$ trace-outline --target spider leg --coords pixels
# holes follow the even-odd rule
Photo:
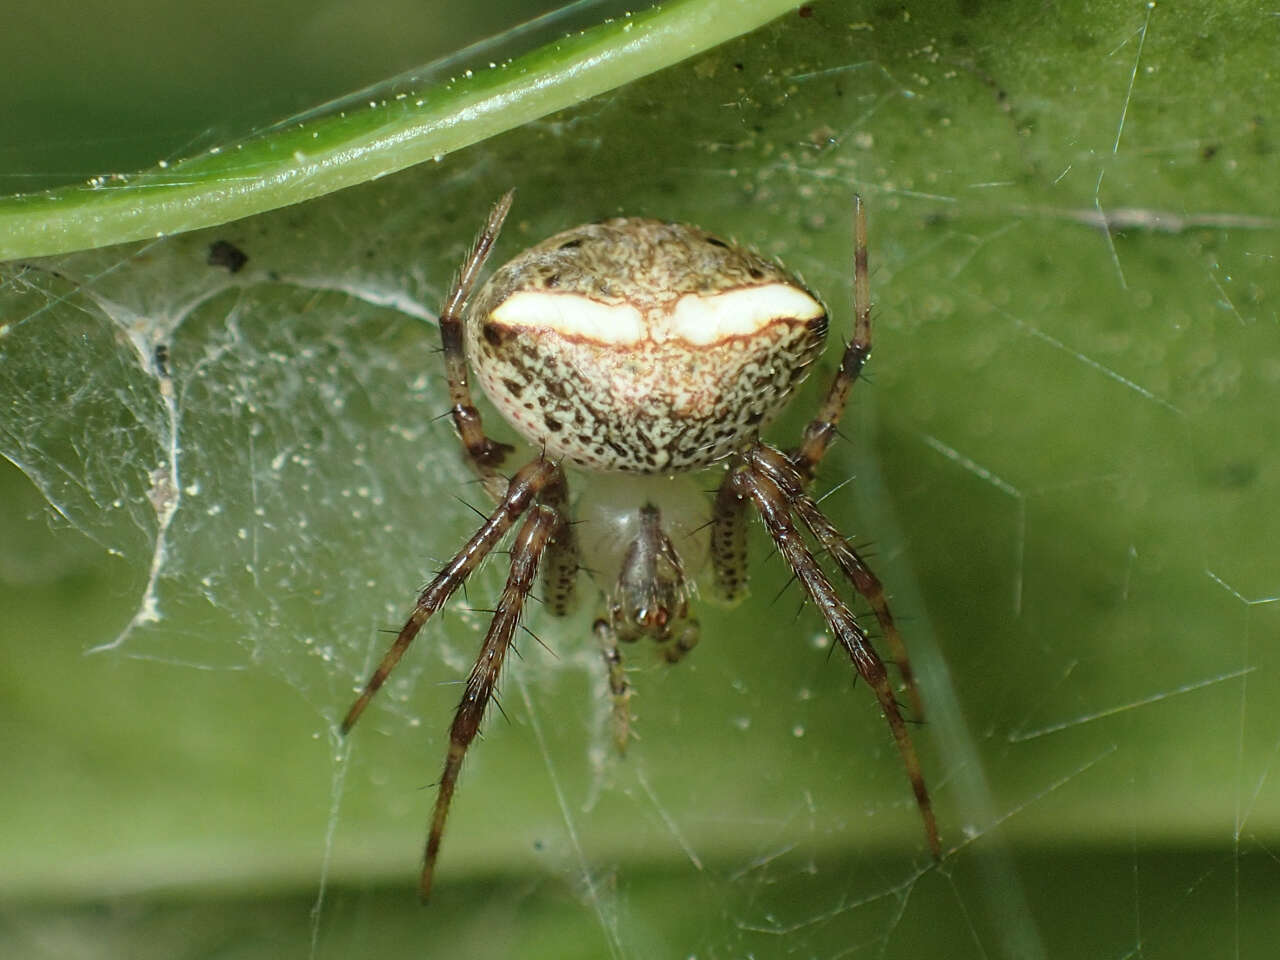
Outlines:
[[[450,731],[450,742],[434,808],[420,882],[420,896],[424,902],[430,897],[435,864],[456,783],[467,749],[476,735],[494,690],[526,600],[533,586],[539,562],[561,520],[560,514],[548,506],[537,505],[523,521],[511,549],[511,570],[476,662],[468,679]]]
[[[510,190],[496,203],[473,245],[442,304],[439,323],[451,404],[450,412],[467,456],[479,474],[486,490],[496,503],[502,500],[506,481],[498,469],[513,446],[490,439],[484,432],[481,416],[473,401],[469,383],[469,373],[464,349],[462,312],[497,238],[514,198],[514,190]]]
[[[355,724],[372,698],[395,667],[423,625],[463,583],[467,577],[492,550],[519,517],[526,512],[544,490],[553,490],[565,483],[559,466],[543,458],[538,458],[525,466],[512,478],[499,505],[476,533],[422,591],[412,612],[342,722],[341,733],[345,736]]]
[[[936,860],[941,858],[941,847],[936,822],[916,751],[896,700],[883,662],[846,605],[839,596],[804,541],[791,516],[794,504],[774,480],[752,462],[753,449],[730,473],[725,481],[735,493],[754,502],[768,532],[808,595],[817,606],[836,637],[848,653],[855,668],[875,693],[893,735],[914,793],[930,849]]]
[[[710,553],[715,585],[722,599],[731,602],[741,599],[745,594],[748,581],[746,503],[727,483],[722,483],[713,506]]]
[[[559,617],[567,614],[573,606],[576,578],[581,565],[578,541],[570,516],[567,483],[561,482],[545,491],[539,501],[553,508],[559,516],[560,520],[548,544],[542,567],[542,590],[544,603],[552,615]]]
[[[631,734],[631,720],[629,703],[632,689],[627,679],[619,646],[619,638],[613,626],[603,617],[593,623],[593,632],[599,645],[606,667],[612,706],[612,724],[615,747],[620,755],[625,753]]]
[[[806,482],[810,480],[834,438],[850,392],[871,352],[871,312],[867,248],[867,225],[863,201],[859,195],[854,196],[854,291],[853,302],[855,317],[854,336],[846,345],[839,369],[834,376],[816,417],[804,429],[800,445],[790,453],[790,459]]]
[[[778,487],[804,525],[831,556],[858,593],[869,603],[889,644],[892,657],[907,688],[913,712],[918,720],[924,717],[923,704],[904,642],[890,611],[881,582],[866,564],[848,540],[822,512],[815,501],[804,491],[804,479],[785,454],[769,445],[758,444],[746,455],[753,468],[767,475]]]

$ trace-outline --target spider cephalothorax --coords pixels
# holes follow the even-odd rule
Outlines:
[[[592,520],[585,545],[605,602],[593,630],[608,671],[616,743],[623,750],[629,737],[629,688],[618,643],[652,638],[675,663],[697,643],[698,623],[689,613],[692,578],[708,557],[717,591],[732,600],[746,588],[746,513],[752,504],[772,540],[881,705],[909,775],[932,854],[941,856],[937,828],[915,751],[882,660],[811,551],[804,530],[871,606],[918,715],[920,702],[905,649],[878,580],[805,490],[834,434],[848,394],[871,350],[865,217],[860,199],[855,199],[854,333],[820,408],[791,453],[760,441],[759,430],[780,410],[821,350],[827,329],[826,308],[792,273],[756,254],[688,225],[625,218],[578,226],[534,246],[500,268],[466,308],[468,300],[512,202],[509,192],[495,207],[444,303],[440,322],[454,420],[465,450],[497,505],[483,525],[421,593],[416,606],[341,725],[348,732],[421,628],[519,521],[510,549],[511,570],[456,713],[426,849],[419,892],[426,899],[458,772],[494,691],[504,659],[540,569],[545,605],[558,616],[570,608],[583,545],[573,523],[565,467],[579,467],[589,488],[577,509]],[[541,452],[508,478],[499,468],[512,448],[487,437],[470,391],[468,360],[494,404]],[[710,467],[723,468],[718,494],[696,515],[679,475]]]

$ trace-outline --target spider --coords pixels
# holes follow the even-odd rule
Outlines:
[[[806,490],[834,435],[851,388],[871,351],[866,215],[861,197],[854,196],[854,334],[816,415],[789,452],[761,440],[758,431],[781,410],[821,352],[828,328],[827,310],[819,298],[782,266],[691,225],[636,218],[611,219],[570,228],[526,250],[497,271],[474,298],[470,297],[514,199],[512,190],[496,203],[443,302],[439,320],[452,417],[467,456],[496,506],[473,536],[421,592],[407,620],[346,715],[340,730],[347,735],[421,629],[514,526],[509,575],[454,717],[423,860],[419,895],[427,901],[449,809],[465,755],[480,726],[540,568],[544,603],[553,615],[565,615],[572,599],[582,546],[571,510],[567,466],[590,475],[579,512],[594,512],[604,532],[590,548],[592,571],[604,589],[604,613],[592,627],[607,669],[615,744],[625,750],[630,730],[629,695],[619,644],[651,637],[674,664],[696,644],[699,626],[688,610],[693,576],[708,557],[718,592],[730,602],[745,593],[748,507],[753,505],[773,542],[880,704],[906,769],[932,855],[942,856],[938,831],[918,759],[883,661],[806,542],[806,531],[874,612],[917,716],[923,713],[916,681],[879,581]],[[488,437],[472,396],[468,360],[490,401],[540,452],[508,478],[499,470],[512,447]],[[723,474],[706,521],[707,503],[678,482],[708,469]]]

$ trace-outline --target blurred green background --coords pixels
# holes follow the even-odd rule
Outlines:
[[[17,956],[1006,957],[1267,957],[1280,933],[1277,511],[1277,263],[1275,19],[1244,4],[1045,6],[1040,3],[908,5],[819,3],[696,59],[427,165],[316,201],[185,237],[6,268],[0,295],[3,494],[0,498],[0,721],[6,734],[0,951]],[[491,200],[513,184],[520,191],[498,258],[570,224],[623,212],[694,221],[781,257],[827,297],[838,326],[848,320],[849,196],[858,189],[870,206],[877,349],[821,486],[825,508],[874,554],[920,671],[930,715],[915,730],[949,856],[934,868],[885,726],[756,530],[753,598],[732,611],[704,603],[701,646],[672,671],[640,647],[630,653],[640,740],[621,762],[609,752],[587,604],[575,621],[529,621],[553,655],[527,640],[460,786],[430,909],[414,903],[414,875],[456,683],[469,664],[502,569],[493,563],[425,635],[346,747],[333,727],[423,578],[469,533],[479,499],[454,451],[429,315]],[[226,141],[514,24],[535,11],[401,5],[262,13],[218,4],[177,25],[170,10],[114,8],[108,24],[43,7],[2,41],[21,87],[7,91],[0,173],[14,191],[137,167]],[[236,276],[204,262],[211,241],[232,241],[251,258]],[[770,434],[785,440],[804,419],[804,400]],[[172,383],[150,362],[163,342]]]

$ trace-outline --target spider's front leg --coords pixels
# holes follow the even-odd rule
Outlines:
[[[468,679],[450,731],[450,743],[440,781],[425,852],[420,882],[420,897],[425,902],[430,896],[434,869],[453,793],[465,754],[477,732],[495,688],[506,654],[519,623],[525,601],[532,589],[540,559],[564,520],[555,509],[539,504],[525,519],[511,548],[511,568],[506,585],[495,611],[479,655]]]
[[[430,616],[439,609],[520,518],[527,513],[510,550],[511,571],[452,723],[450,741],[425,851],[419,894],[425,902],[430,893],[434,867],[457,778],[467,749],[477,733],[544,553],[559,555],[562,568],[571,560],[576,571],[576,546],[564,507],[568,501],[566,480],[559,465],[542,457],[528,464],[512,477],[498,507],[471,539],[421,593],[416,606],[343,721],[340,732],[347,735]]]
[[[343,736],[349,732],[429,618],[438,611],[523,514],[530,508],[545,490],[550,498],[564,495],[554,493],[567,484],[559,465],[540,457],[528,464],[513,476],[497,508],[467,543],[421,592],[414,609],[340,725]]]
[[[804,525],[833,559],[854,588],[870,605],[889,647],[892,658],[907,689],[913,713],[918,721],[924,717],[923,701],[920,695],[905,643],[896,625],[881,583],[850,542],[822,512],[813,498],[806,493],[804,478],[786,455],[768,445],[758,444],[748,452],[747,458],[754,469],[769,477],[778,487]]]
[[[741,457],[726,477],[720,496],[752,501],[777,548],[850,657],[854,667],[875,693],[895,740],[915,796],[931,851],[936,859],[941,857],[941,846],[934,814],[916,751],[890,683],[885,666],[866,635],[817,562],[791,516],[797,512],[808,527],[835,530],[800,488],[801,480],[789,463],[783,475],[790,474],[782,485],[773,477],[777,463],[788,463],[784,453],[758,443]],[[817,539],[839,556],[821,532],[814,531]]]

